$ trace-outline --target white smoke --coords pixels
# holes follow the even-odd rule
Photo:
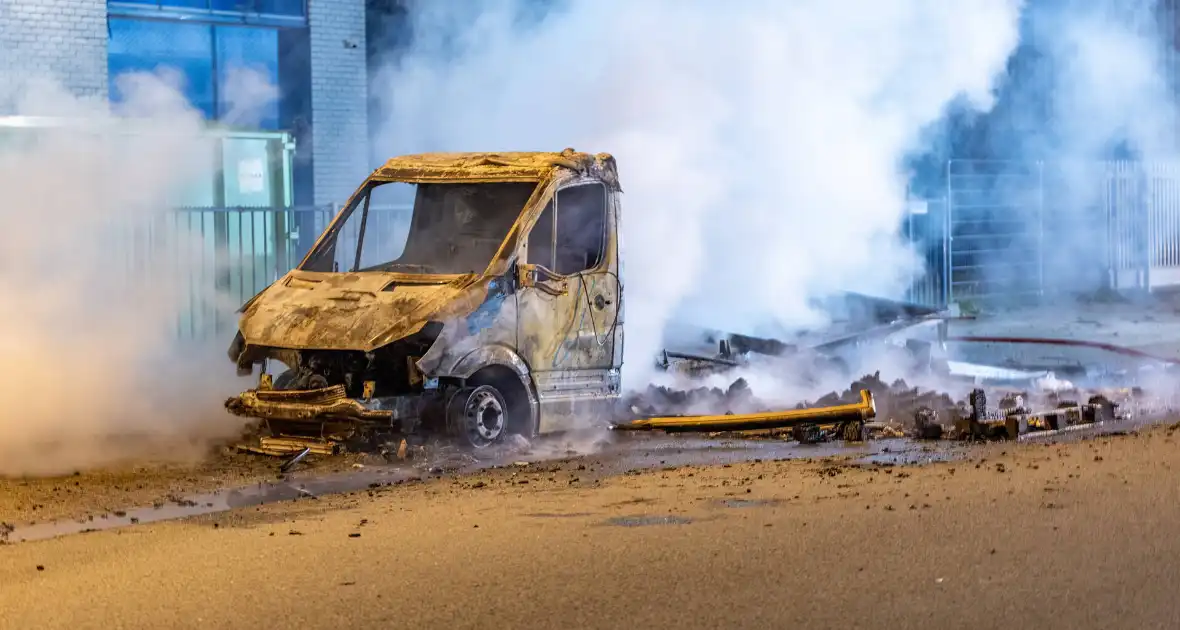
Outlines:
[[[0,311],[0,354],[6,366],[0,383],[0,474],[52,474],[112,463],[128,457],[184,457],[200,454],[212,437],[232,435],[241,424],[219,407],[234,385],[234,372],[224,355],[224,340],[218,339],[214,354],[207,345],[185,345],[179,337],[180,322],[192,308],[222,309],[206,263],[213,255],[171,210],[178,195],[210,174],[212,148],[201,117],[174,87],[175,74],[127,74],[117,79],[124,101],[112,111],[106,100],[78,98],[51,79],[22,81],[0,96],[13,115],[51,117],[54,122],[29,130],[9,130],[0,151],[0,290],[6,307]],[[253,87],[243,99],[266,92]]]
[[[1138,240],[1147,233],[1145,208],[1162,201],[1167,207],[1178,177],[1176,80],[1175,75],[1175,10],[1156,0],[1030,0],[1023,13],[1021,43],[1000,86],[997,106],[991,112],[963,112],[949,120],[947,156],[961,159],[962,174],[951,195],[965,222],[988,218],[995,238],[985,241],[962,239],[965,250],[992,250],[972,261],[957,261],[984,270],[992,300],[1034,288],[1050,294],[1098,289],[1112,262],[1123,265],[1146,258],[1149,244]],[[929,159],[926,180],[944,180],[946,162]],[[1171,221],[1156,219],[1155,235],[1175,243],[1179,233],[1164,234]],[[1111,260],[1105,255],[1112,236],[1121,241],[1122,260]],[[1130,160],[1146,162],[1113,165],[1108,160]]]
[[[1060,150],[1065,158],[1094,160],[1103,156],[1113,141],[1127,140],[1134,151],[1146,159],[1174,159],[1176,155],[1176,106],[1163,56],[1163,31],[1155,18],[1155,3],[1138,0],[1097,0],[1088,3],[1068,5],[1070,10],[1043,16],[1035,36],[1058,70],[1053,92],[1053,110],[1059,126]]]
[[[1044,127],[1021,125],[1030,130],[1013,148],[1017,151],[1038,149],[1047,156],[1058,180],[1049,195],[1054,229],[1044,262],[1050,290],[1092,290],[1097,285],[1094,264],[1077,264],[1103,251],[1110,233],[1101,212],[1110,189],[1106,181],[1114,173],[1100,162],[1117,155],[1114,151],[1121,147],[1123,156],[1154,164],[1173,162],[1169,177],[1177,177],[1177,105],[1172,94],[1172,81],[1164,59],[1165,25],[1156,20],[1155,1],[1129,0],[1101,0],[1085,3],[1073,3],[1056,10],[1049,4],[1031,14],[1032,38],[1044,56],[1040,62],[1052,80],[1028,87],[1044,89],[1054,124]],[[1134,222],[1138,201],[1134,193],[1121,198],[1123,220]],[[1124,190],[1138,189],[1139,180],[1133,174],[1120,183]],[[1030,112],[1016,111],[1012,115],[1018,123]]]
[[[644,385],[665,324],[675,317],[725,329],[750,331],[764,325],[793,326],[816,321],[808,300],[847,289],[899,297],[918,262],[896,235],[906,206],[902,157],[916,147],[921,129],[939,117],[948,102],[960,96],[982,111],[992,106],[992,86],[1017,41],[1020,0],[819,0],[722,2],[655,0],[570,0],[532,24],[522,25],[522,5],[508,1],[480,3],[478,11],[463,3],[409,2],[414,41],[381,73],[374,88],[384,115],[375,146],[391,154],[431,150],[560,150],[565,147],[615,153],[624,190],[625,281],[627,293],[627,385]]]

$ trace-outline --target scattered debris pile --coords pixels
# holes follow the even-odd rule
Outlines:
[[[883,437],[910,437],[926,440],[953,439],[1018,439],[1092,427],[1137,415],[1160,413],[1139,388],[1097,391],[1070,390],[1046,392],[987,391],[977,388],[961,401],[946,393],[914,387],[902,379],[887,384],[878,373],[862,376],[842,392],[832,392],[814,401],[799,402],[793,409],[811,411],[855,405],[862,400],[862,391],[869,392],[875,407],[873,420],[864,422],[864,438]],[[740,377],[725,389],[704,387],[684,391],[655,385],[627,400],[627,409],[634,417],[660,420],[677,416],[741,416],[753,414],[789,416],[788,412],[759,400]],[[796,422],[786,426],[748,430],[724,429],[725,424],[737,425],[737,417],[732,423],[716,422],[720,429],[712,435],[742,438],[786,438],[808,443],[839,439],[857,439],[845,424]],[[1000,401],[994,410],[987,405],[989,394]],[[680,424],[706,425],[686,418]]]
[[[1109,422],[1128,419],[1137,412],[1147,411],[1149,407],[1142,389],[1134,388],[1090,393],[1074,390],[1033,396],[1026,392],[1004,394],[995,409],[989,409],[987,394],[983,389],[974,389],[968,397],[971,413],[956,422],[955,433],[962,439],[1022,439],[1099,426]]]
[[[814,401],[803,401],[793,407],[798,410],[813,408],[855,404],[861,400],[861,391],[868,390],[875,401],[877,422],[870,423],[870,428],[885,426],[895,427],[894,431],[912,428],[917,410],[928,408],[937,411],[940,418],[954,420],[966,413],[966,408],[952,399],[949,394],[912,387],[902,379],[887,385],[878,372],[866,375],[853,382],[842,392],[832,392]],[[777,407],[757,399],[744,379],[738,378],[726,389],[704,387],[682,390],[659,386],[651,386],[644,392],[633,394],[626,400],[626,408],[634,418],[718,414],[748,414],[774,411]]]

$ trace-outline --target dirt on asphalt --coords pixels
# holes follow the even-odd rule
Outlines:
[[[332,457],[311,455],[285,474],[280,469],[283,458],[245,454],[224,447],[197,465],[145,464],[52,478],[0,479],[0,541],[15,542],[177,518],[294,498],[354,491],[447,475],[471,476],[505,467],[518,471],[524,463],[534,470],[578,470],[581,480],[598,479],[648,470],[699,465],[732,465],[750,461],[831,458],[899,464],[958,458],[973,447],[954,441],[924,442],[896,439],[800,445],[786,436],[752,439],[717,436],[602,432],[529,441],[520,440],[478,460],[446,445],[426,447],[407,460],[391,460],[378,454],[350,454]]]
[[[1168,628],[1180,617],[1180,601],[1175,598],[1180,545],[1172,530],[1180,515],[1178,426],[1062,444],[989,444],[971,449],[964,460],[915,466],[853,464],[851,456],[801,461],[761,460],[709,466],[675,466],[599,476],[584,459],[503,467],[193,518],[0,547],[0,628],[210,627],[449,627],[616,628],[620,627],[999,628]]]
[[[60,477],[0,478],[0,522],[23,525],[53,520],[83,518],[136,506],[150,505],[176,498],[276,479],[278,466],[273,459],[238,453],[228,447],[211,454],[205,461],[195,464],[157,463],[148,462]],[[361,457],[341,457],[323,461],[323,472],[336,472],[350,469]]]

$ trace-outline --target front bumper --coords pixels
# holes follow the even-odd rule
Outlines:
[[[344,386],[336,385],[325,388],[309,390],[290,390],[252,389],[230,398],[225,403],[226,409],[235,415],[272,421],[307,422],[330,421],[358,421],[366,424],[385,425],[391,426],[406,417],[406,407],[418,396],[362,401],[347,396]]]

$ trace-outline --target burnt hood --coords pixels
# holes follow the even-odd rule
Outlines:
[[[478,292],[476,275],[456,276],[411,275],[381,272],[323,273],[293,271],[243,306],[239,326],[245,345],[302,350],[342,350],[369,351],[418,332],[433,318],[460,314],[467,294]]]

